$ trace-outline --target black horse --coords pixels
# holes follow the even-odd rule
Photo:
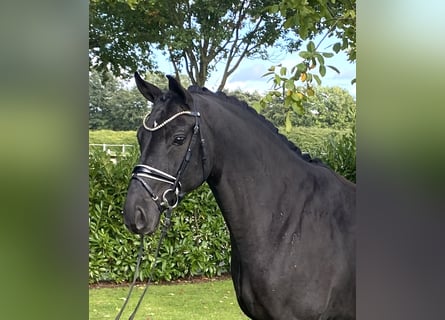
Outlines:
[[[252,319],[355,319],[355,185],[337,174],[322,163],[305,155],[276,130],[274,126],[245,103],[221,93],[214,93],[206,89],[193,86],[186,90],[173,78],[168,76],[169,90],[165,92],[145,81],[136,73],[136,83],[141,93],[154,104],[150,115],[146,117],[137,134],[141,155],[139,164],[135,167],[129,186],[124,211],[124,222],[131,232],[142,234],[152,234],[158,226],[161,213],[166,208],[173,208],[183,196],[206,181],[212,190],[229,229],[231,240],[231,273],[239,305],[245,314]]]

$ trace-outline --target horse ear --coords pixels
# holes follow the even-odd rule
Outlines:
[[[177,94],[183,99],[184,104],[191,108],[193,104],[193,100],[192,97],[188,91],[184,88],[182,86],[175,78],[169,75],[167,75],[167,76],[169,83],[169,90],[176,93]]]
[[[154,102],[158,97],[162,95],[162,91],[157,87],[143,80],[137,72],[136,71],[134,75],[137,87],[143,96],[151,102]]]

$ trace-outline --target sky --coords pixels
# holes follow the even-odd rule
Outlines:
[[[244,59],[238,68],[228,79],[224,89],[234,90],[238,89],[251,92],[256,91],[263,93],[271,89],[272,85],[268,77],[262,77],[270,66],[281,64],[289,69],[302,61],[297,52],[291,54],[284,52],[280,49],[276,48],[272,48],[268,50],[271,58],[270,60],[254,59]],[[356,85],[351,85],[351,81],[356,77],[356,64],[348,62],[346,53],[341,52],[330,58],[325,58],[325,64],[334,66],[340,71],[340,75],[328,67],[325,77],[321,77],[322,82],[322,86],[337,86],[346,90],[354,97],[356,97]],[[222,73],[224,65],[220,63],[210,77],[205,86],[212,91],[216,91],[222,77]],[[158,60],[159,69],[167,74],[173,74],[174,70],[170,63],[164,56],[159,55]],[[333,52],[330,46],[339,40],[326,38],[320,46],[319,51]],[[323,36],[319,36],[313,41],[317,45]],[[307,44],[303,43],[300,50],[305,50]]]

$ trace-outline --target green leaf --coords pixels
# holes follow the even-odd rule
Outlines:
[[[340,74],[340,72],[336,67],[329,65],[326,67],[328,67],[333,70],[338,74]]]
[[[309,41],[309,43],[307,45],[307,50],[312,53],[313,52],[315,51],[315,45],[313,41]]]
[[[294,102],[299,102],[301,99],[300,94],[299,96],[297,92],[293,92],[291,95],[292,100],[296,101]]]
[[[333,50],[336,54],[337,53],[340,51],[341,47],[341,43],[335,43],[333,46]]]
[[[314,96],[315,94],[315,93],[312,87],[308,87],[306,91],[308,96]]]
[[[327,58],[330,58],[334,56],[334,54],[329,52],[323,52],[322,55]]]
[[[283,76],[285,76],[287,72],[287,68],[285,67],[281,67],[280,71],[280,75]]]
[[[279,75],[275,74],[274,81],[275,85],[280,85],[281,83],[281,79]]]
[[[326,74],[326,67],[324,65],[320,65],[319,70],[320,75],[324,77]]]
[[[312,53],[305,51],[300,51],[299,54],[300,57],[304,59],[309,59],[313,56]]]
[[[277,13],[279,10],[279,5],[275,4],[276,5],[272,5],[267,8],[270,13]]]
[[[137,5],[139,1],[140,0],[128,0],[126,1],[129,6],[132,10],[135,10]]]
[[[298,15],[293,15],[286,19],[286,20],[283,25],[284,28],[291,28],[299,24],[299,19]],[[303,37],[301,34],[301,32],[300,31],[300,36]]]
[[[320,65],[324,65],[325,62],[323,56],[317,53],[318,54],[315,54],[316,57],[319,62]]]
[[[251,106],[259,113],[262,111],[263,107],[264,106],[260,103],[262,102],[253,102]]]
[[[285,123],[285,129],[288,134],[292,129],[291,114],[289,110],[286,114]]]
[[[302,100],[300,100],[300,101],[292,103],[292,106],[291,104],[292,109],[296,114],[300,115],[304,114],[304,109],[302,105]]]
[[[266,73],[261,76],[262,77],[264,77],[274,74],[274,71],[270,71]]]
[[[292,91],[295,90],[295,84],[293,80],[287,80],[289,81],[285,81],[284,85],[285,89],[292,90]]]
[[[297,66],[297,70],[301,73],[306,72],[307,70],[307,65],[304,63],[299,63]]]
[[[315,74],[313,76],[318,85],[321,86],[322,81],[321,80],[319,76]]]

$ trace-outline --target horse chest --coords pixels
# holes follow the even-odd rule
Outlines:
[[[239,304],[243,311],[252,319],[297,319],[301,320],[318,319],[326,312],[332,298],[330,293],[337,285],[335,279],[340,279],[339,274],[343,272],[344,268],[339,266],[332,258],[328,261],[321,261],[319,253],[321,249],[307,250],[309,246],[304,237],[289,236],[288,244],[273,248],[261,247],[262,255],[246,254],[245,247],[241,247],[242,256],[236,244],[232,244],[232,276]],[[326,253],[322,256],[334,258],[334,250],[327,250],[325,247]]]

